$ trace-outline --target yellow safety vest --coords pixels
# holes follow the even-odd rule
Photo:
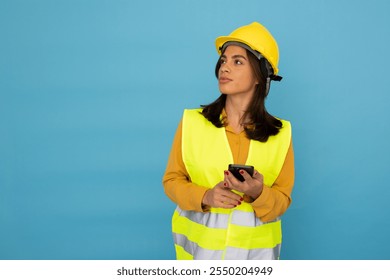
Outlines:
[[[252,207],[249,203],[244,202],[233,209],[213,208],[208,212],[185,211],[177,207],[173,215],[172,224],[177,259],[279,259],[282,238],[280,218],[265,224],[256,216]],[[185,110],[182,122],[182,155],[185,166],[192,182],[199,185],[211,188],[224,179],[223,171],[227,169],[229,163],[233,163],[233,158],[226,135],[225,128],[217,128],[200,113],[201,109]],[[264,184],[271,187],[278,176],[283,165],[291,141],[291,126],[288,121],[282,120],[283,126],[278,135],[269,137],[268,141],[264,143],[257,141],[251,140],[246,164],[251,165],[264,175]]]

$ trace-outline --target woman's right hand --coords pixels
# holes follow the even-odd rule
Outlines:
[[[222,182],[218,183],[215,187],[207,191],[206,192],[203,198],[202,203],[203,205],[212,207],[217,208],[225,208],[230,209],[240,205],[243,198],[239,195],[235,193],[229,188],[227,186],[226,182],[222,181]]]

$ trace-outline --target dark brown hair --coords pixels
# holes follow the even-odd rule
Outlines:
[[[267,63],[264,58],[260,60],[247,50],[246,51],[250,64],[255,76],[259,82],[256,86],[254,95],[243,117],[244,120],[248,119],[250,123],[246,123],[244,127],[246,134],[248,138],[262,142],[266,142],[270,136],[277,135],[282,126],[282,122],[267,112],[265,105],[265,100],[268,94],[268,91],[266,87],[267,73],[261,69],[265,69],[265,65],[260,65]],[[216,126],[219,128],[227,125],[226,120],[221,118],[221,114],[226,102],[226,94],[222,94],[215,101],[207,105],[202,105],[202,115]],[[216,65],[215,72],[217,79],[219,74],[219,70],[221,66],[221,56]]]

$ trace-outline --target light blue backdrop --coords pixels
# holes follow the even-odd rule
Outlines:
[[[217,57],[213,40],[220,35],[226,35],[239,26],[258,20],[267,26],[277,39],[281,51],[280,74],[285,77],[281,83],[273,84],[267,104],[270,112],[293,122],[296,163],[296,180],[292,205],[284,217],[283,259],[390,259],[390,224],[389,119],[390,88],[388,80],[390,57],[389,1],[304,0],[292,1],[175,0],[170,1],[68,0],[61,1],[39,0],[0,0],[0,259],[174,259],[174,253],[170,229],[170,217],[175,205],[164,195],[161,180],[173,137],[183,109],[196,107],[214,100],[219,95],[214,74],[214,67]]]

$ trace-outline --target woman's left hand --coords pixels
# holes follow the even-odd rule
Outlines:
[[[263,189],[263,175],[259,173],[259,172],[255,170],[252,178],[245,170],[240,170],[240,174],[244,177],[245,181],[242,182],[237,179],[231,172],[227,171],[224,172],[224,179],[227,184],[227,187],[232,189],[243,193],[248,196],[255,201],[261,194]]]

